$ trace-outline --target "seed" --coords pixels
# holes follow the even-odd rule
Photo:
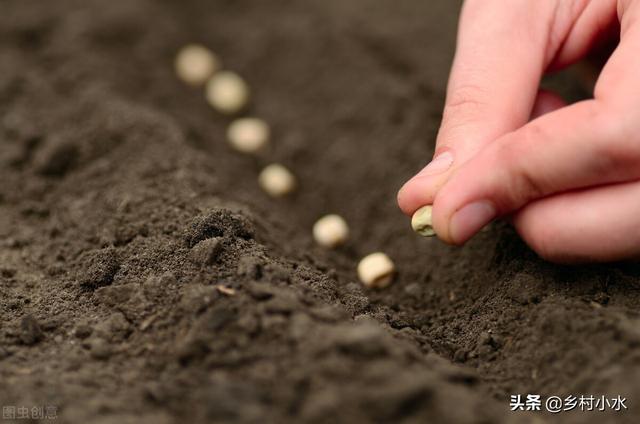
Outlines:
[[[384,253],[380,252],[376,252],[365,257],[358,263],[357,272],[361,281],[366,287],[373,288],[384,288],[390,285],[393,280],[395,272],[395,266],[391,259]]]
[[[204,46],[196,44],[191,44],[182,48],[178,53],[175,60],[175,70],[179,78],[188,84],[196,86],[204,84],[216,71],[220,69],[220,62],[216,55]]]
[[[327,248],[335,248],[345,243],[349,234],[349,229],[347,223],[341,216],[334,214],[330,214],[319,219],[314,225],[312,230],[315,241],[320,245]]]
[[[411,225],[414,231],[423,236],[427,237],[431,237],[436,235],[432,225],[432,205],[428,205],[422,207],[415,212],[412,217],[411,221]]]
[[[265,148],[269,141],[270,131],[268,124],[264,121],[258,118],[241,118],[233,121],[228,128],[227,133],[227,137],[229,142],[233,148],[240,152],[247,153],[255,153]]]
[[[295,176],[285,167],[279,164],[271,164],[262,170],[259,176],[259,184],[267,194],[273,197],[281,197],[287,195],[295,189],[296,183]]]
[[[250,97],[249,88],[245,81],[236,73],[229,71],[223,71],[214,74],[208,82],[206,88],[206,98],[210,105],[220,112],[227,114],[234,114],[239,112],[247,106]]]
[[[233,296],[237,293],[236,292],[233,288],[225,286],[221,284],[217,284],[215,287],[218,292],[227,296]]]

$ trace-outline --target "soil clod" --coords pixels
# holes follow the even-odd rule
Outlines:
[[[32,315],[27,315],[23,317],[20,323],[20,339],[23,344],[30,346],[36,344],[44,338],[44,334],[40,324]]]
[[[200,242],[206,239],[221,237],[238,237],[247,240],[252,238],[254,234],[254,229],[252,224],[242,215],[223,209],[213,209],[209,213],[196,217],[185,231],[183,238],[187,246],[191,248]]]
[[[111,248],[105,248],[105,249],[90,251],[82,256],[81,261],[84,267],[78,278],[79,283],[83,288],[92,290],[109,285],[113,282],[116,274],[120,268],[120,264],[115,249]]]

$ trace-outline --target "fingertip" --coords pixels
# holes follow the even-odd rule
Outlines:
[[[459,246],[463,245],[490,223],[498,216],[497,208],[491,200],[478,200],[465,203],[460,206],[456,206],[458,200],[453,197],[447,196],[446,191],[439,195],[434,204],[433,213],[433,225],[436,232],[441,240],[448,244]]]
[[[432,212],[432,225],[439,240],[447,244],[455,246],[461,245],[451,238],[449,228],[450,214],[447,213],[448,207],[446,203],[447,199],[440,194],[434,200]]]
[[[400,189],[397,194],[397,202],[399,207],[404,214],[410,217],[420,206],[419,204],[420,202],[419,188],[415,185],[415,176],[414,178],[406,182]]]
[[[467,204],[455,212],[449,221],[448,230],[449,237],[455,244],[459,245],[463,244],[470,239],[495,218],[497,213],[496,208],[491,201],[481,200]]]
[[[397,197],[398,204],[400,208],[406,215],[410,216],[418,209],[423,206],[432,204],[435,198],[435,194],[443,184],[443,176],[423,175],[418,174],[409,180],[399,191]]]

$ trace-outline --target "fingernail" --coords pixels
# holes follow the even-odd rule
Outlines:
[[[437,156],[425,167],[418,173],[418,176],[435,175],[443,172],[450,168],[453,162],[453,155],[450,151],[445,151]]]
[[[463,207],[454,214],[450,222],[449,232],[450,236],[455,243],[461,243],[465,242],[492,220],[496,217],[496,209],[492,203],[488,201],[479,201],[467,205]]]

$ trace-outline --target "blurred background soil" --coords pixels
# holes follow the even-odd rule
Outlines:
[[[445,423],[638,422],[640,418],[640,268],[634,264],[561,268],[539,260],[506,225],[496,224],[460,249],[415,236],[394,202],[397,188],[432,155],[454,43],[459,1],[284,0],[256,1],[0,0],[0,406],[55,406],[59,422],[86,423],[271,422],[424,422]],[[226,67],[245,76],[254,93],[251,111],[274,126],[274,148],[255,159],[237,154],[228,147],[224,133],[229,120],[211,111],[200,90],[180,84],[172,70],[177,49],[190,42],[204,43],[220,56]],[[509,411],[511,394],[626,396],[628,412],[564,412],[556,415]],[[393,257],[399,272],[395,284],[383,291],[368,291],[358,283],[354,270],[359,257],[380,249]],[[299,177],[300,191],[285,200],[271,200],[256,185],[260,167],[275,161],[285,163]],[[329,253],[313,245],[310,228],[315,220],[328,212],[346,217],[353,235],[346,247]]]

